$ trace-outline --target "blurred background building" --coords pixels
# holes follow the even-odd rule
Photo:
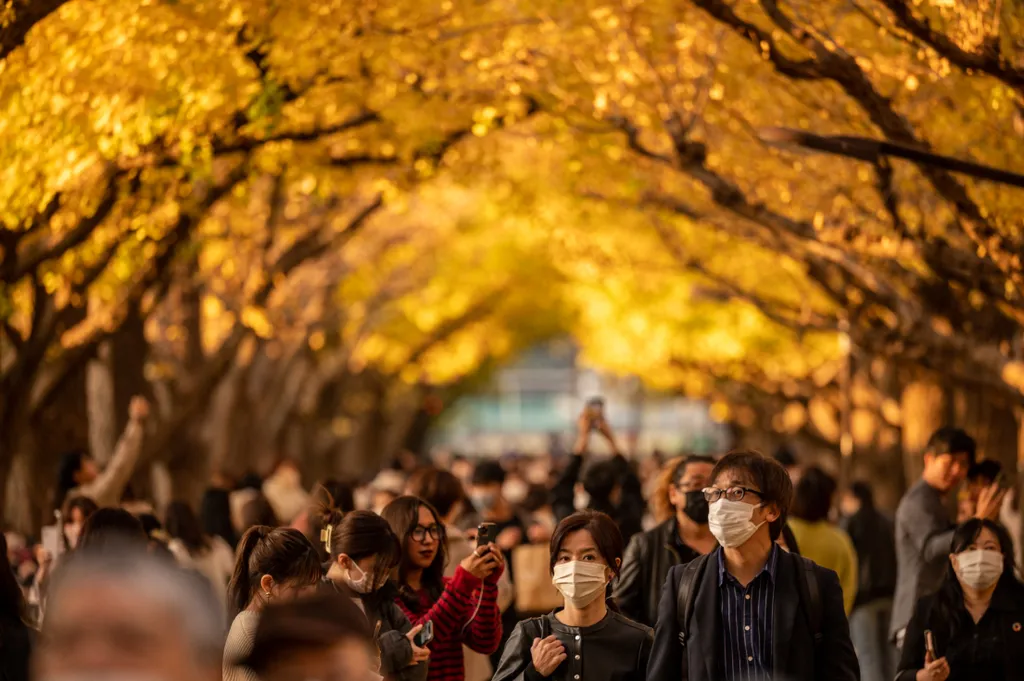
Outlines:
[[[593,370],[581,364],[577,347],[570,341],[564,340],[537,346],[522,355],[519,360],[496,372],[485,388],[460,400],[435,431],[432,440],[432,446],[473,455],[498,455],[509,452],[536,453],[571,448],[575,421],[587,399],[597,396],[604,397],[606,415],[620,439],[620,446],[642,454],[658,449],[668,453],[723,451],[730,443],[729,429],[709,416],[708,405],[701,401],[654,393],[647,391],[636,377],[616,377]]]

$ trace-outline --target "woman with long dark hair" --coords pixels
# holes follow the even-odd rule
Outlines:
[[[5,681],[29,681],[29,661],[31,654],[31,630],[26,621],[26,609],[24,596],[18,584],[8,559],[8,550],[6,536],[0,532],[0,677]]]
[[[140,520],[129,512],[119,508],[99,508],[85,520],[77,546],[75,551],[87,551],[100,552],[121,549],[138,549],[144,551],[148,544],[149,538]]]
[[[92,514],[96,512],[99,508],[93,500],[87,497],[76,497],[65,501],[62,514],[63,522],[63,535],[66,549],[70,551],[76,548],[85,523]]]
[[[971,679],[999,679],[1003,681],[1024,680],[1024,587],[1015,576],[1012,541],[1005,529],[996,522],[985,519],[971,519],[956,528],[951,544],[951,553],[944,580],[937,593],[919,599],[905,636],[897,681],[957,681]]]
[[[492,543],[477,549],[463,560],[452,578],[445,578],[446,544],[445,530],[438,513],[426,502],[416,497],[402,496],[389,503],[381,514],[401,541],[401,558],[393,576],[398,592],[396,602],[414,626],[432,622],[434,637],[429,646],[431,654],[428,675],[428,681],[463,681],[465,674],[462,644],[477,652],[490,655],[498,648],[501,636],[500,613],[497,604],[497,581],[504,568],[504,559],[500,550]]]
[[[380,657],[379,673],[387,679],[406,681],[421,681],[427,677],[429,649],[415,645],[413,640],[423,625],[414,628],[395,600],[397,589],[387,581],[391,570],[397,566],[401,557],[401,544],[386,520],[371,511],[354,511],[345,515],[339,509],[327,508],[322,511],[323,541],[330,557],[327,578],[336,590],[350,597],[365,614],[375,635]]]
[[[322,576],[322,569],[317,550],[301,532],[288,528],[272,528],[268,526],[257,526],[249,529],[241,538],[235,563],[235,569],[228,588],[228,603],[232,620],[224,651],[224,681],[258,681],[250,670],[239,666],[239,662],[252,652],[253,642],[260,614],[268,603],[281,600],[290,600],[315,589]]]
[[[171,539],[167,546],[181,565],[195,569],[206,578],[220,598],[226,605],[226,588],[234,568],[234,556],[232,550],[222,538],[205,534],[198,518],[187,503],[176,501],[169,504],[166,513],[166,530]]]
[[[622,536],[616,523],[606,514],[588,510],[574,513],[560,522],[552,537],[550,545],[550,567],[553,583],[564,598],[564,607],[549,614],[518,623],[507,643],[493,681],[523,681],[541,678],[574,681],[584,678],[588,681],[641,681],[646,678],[647,664],[653,642],[653,630],[619,614],[609,599],[609,586],[620,570],[624,548]]]

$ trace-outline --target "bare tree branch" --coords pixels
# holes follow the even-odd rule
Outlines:
[[[951,38],[933,27],[928,19],[917,14],[909,4],[903,0],[879,0],[890,11],[898,25],[951,63],[964,70],[975,70],[988,74],[1024,95],[1024,69],[1016,66],[1002,53],[998,36],[991,36],[986,39],[980,51],[972,52],[963,49]]]
[[[108,181],[103,195],[92,215],[85,217],[57,243],[49,247],[43,246],[26,255],[22,258],[13,257],[9,261],[6,252],[4,259],[5,268],[0,273],[0,280],[9,283],[15,282],[35,271],[44,262],[58,258],[70,250],[85,242],[97,227],[112,213],[118,199],[118,183],[112,176]],[[50,212],[51,203],[47,211],[51,218],[55,210]]]

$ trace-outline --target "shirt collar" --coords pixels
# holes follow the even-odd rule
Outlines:
[[[767,562],[755,578],[756,579],[766,572],[770,580],[774,583],[775,579],[778,556],[780,549],[777,543],[773,541]],[[717,552],[718,572],[719,580],[718,578],[719,587],[723,584],[727,575],[733,579],[732,575],[728,573],[724,561],[724,549],[720,547],[715,551]]]

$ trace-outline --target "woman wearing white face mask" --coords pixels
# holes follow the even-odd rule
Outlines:
[[[624,547],[621,533],[611,517],[595,511],[581,511],[566,518],[558,525],[551,539],[551,562],[552,582],[564,597],[564,607],[544,616],[520,622],[510,637],[493,681],[536,681],[541,678],[561,681],[624,681],[645,679],[648,660],[654,636],[650,628],[630,620],[613,610],[608,599],[608,586],[620,569]]]
[[[1024,586],[1015,578],[1011,538],[1002,526],[990,520],[971,519],[955,530],[951,545],[950,563],[943,583],[938,592],[919,600],[905,637],[897,681],[957,681],[971,679],[999,679],[1003,681],[1017,681],[1024,678]]]
[[[350,597],[365,614],[372,629],[380,656],[379,672],[384,678],[400,681],[424,681],[428,672],[429,649],[414,644],[413,640],[422,627],[412,627],[408,619],[395,602],[397,591],[388,582],[389,573],[400,562],[401,550],[400,542],[386,521],[378,515],[369,511],[356,511],[343,515],[337,509],[326,509],[323,514],[323,529],[321,539],[330,557],[327,579],[337,590]]]

